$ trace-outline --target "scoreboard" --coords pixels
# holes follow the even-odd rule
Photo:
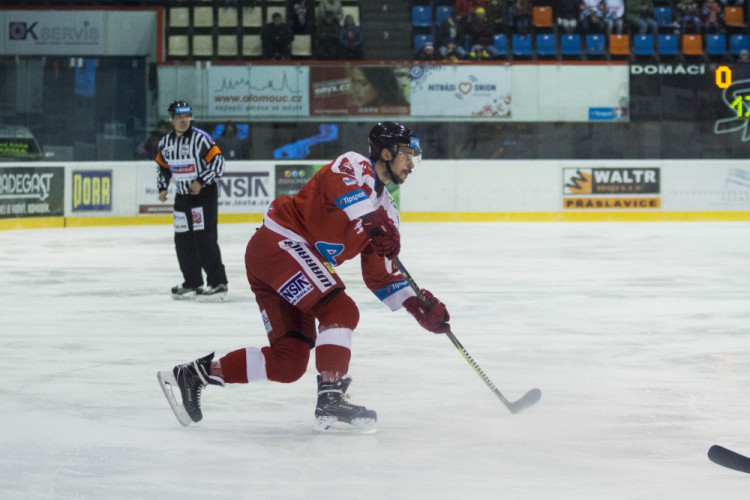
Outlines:
[[[740,125],[750,117],[750,64],[738,63],[663,64],[631,64],[630,72],[631,120],[636,121],[661,120],[674,120],[713,121],[718,134]]]

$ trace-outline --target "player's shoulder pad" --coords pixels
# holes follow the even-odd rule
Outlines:
[[[361,179],[367,175],[373,176],[373,169],[369,159],[358,153],[354,152],[347,152],[336,158],[331,164],[331,170],[336,173],[352,177],[357,179]]]

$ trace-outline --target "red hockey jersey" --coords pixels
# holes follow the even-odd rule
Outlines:
[[[268,228],[290,239],[305,243],[317,251],[331,266],[336,266],[361,254],[362,276],[367,287],[392,310],[399,309],[405,299],[415,294],[401,274],[396,270],[391,261],[376,254],[369,245],[369,239],[363,230],[360,217],[374,211],[382,205],[395,225],[399,227],[399,217],[393,198],[385,187],[377,194],[374,168],[367,158],[355,152],[348,152],[338,157],[313,176],[298,193],[292,196],[281,196],[272,202],[265,216],[264,223]]]

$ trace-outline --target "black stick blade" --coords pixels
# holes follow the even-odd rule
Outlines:
[[[708,452],[708,458],[716,464],[735,470],[746,473],[750,473],[750,457],[745,456],[718,445],[712,445]]]
[[[540,399],[542,395],[540,389],[534,388],[528,392],[522,397],[518,400],[509,404],[508,409],[514,414],[518,413],[536,404]]]

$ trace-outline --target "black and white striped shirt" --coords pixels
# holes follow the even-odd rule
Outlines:
[[[159,152],[156,158],[157,166],[157,186],[159,191],[167,190],[170,180],[174,178],[178,194],[190,194],[190,184],[197,179],[203,186],[213,184],[223,175],[225,160],[220,150],[208,133],[192,126],[179,138],[173,130],[159,141]]]

